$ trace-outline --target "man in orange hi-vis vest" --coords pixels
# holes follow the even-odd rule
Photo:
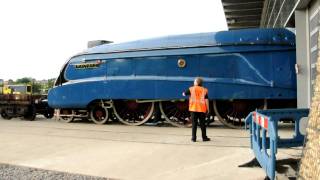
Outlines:
[[[192,128],[192,137],[191,141],[196,142],[196,130],[197,132],[198,118],[199,120],[202,133],[202,137],[203,141],[210,141],[210,137],[209,139],[206,134],[206,130],[205,119],[206,115],[209,111],[208,91],[206,88],[202,87],[203,80],[201,78],[197,77],[194,81],[194,86],[191,87],[182,94],[184,96],[189,95],[189,111],[191,112]]]

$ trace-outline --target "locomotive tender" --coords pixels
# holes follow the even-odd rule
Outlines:
[[[172,36],[121,43],[112,43],[100,45],[90,48],[85,51],[70,58],[63,67],[53,89],[49,91],[48,97],[49,105],[57,110],[57,115],[62,121],[70,122],[75,118],[88,118],[99,124],[105,123],[110,117],[110,113],[114,113],[117,119],[126,124],[133,125],[140,125],[151,119],[159,107],[163,118],[175,126],[185,126],[189,120],[188,103],[187,97],[182,97],[182,92],[192,85],[195,77],[203,77],[205,86],[209,92],[211,115],[216,117],[227,126],[234,128],[239,127],[243,124],[243,120],[249,112],[258,108],[283,108],[295,106],[296,99],[295,48],[295,34],[286,29],[244,29],[240,30],[223,31],[214,33],[204,33]]]

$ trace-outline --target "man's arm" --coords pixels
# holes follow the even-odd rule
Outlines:
[[[188,89],[181,94],[184,96],[189,96],[190,94],[190,90]]]
[[[209,113],[210,109],[209,103],[208,94],[206,94],[205,99],[206,104],[207,108],[207,113]]]
[[[209,99],[205,99],[207,108],[207,113],[211,112],[210,111],[209,104]]]

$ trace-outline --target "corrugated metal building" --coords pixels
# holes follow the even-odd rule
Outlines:
[[[267,27],[271,28],[284,27],[290,27],[295,28],[297,45],[297,64],[299,68],[299,71],[297,75],[298,101],[298,107],[310,107],[312,95],[313,95],[313,88],[317,72],[316,69],[316,64],[318,48],[318,33],[320,26],[320,0],[221,0],[222,2],[227,22],[229,29],[233,29],[257,27]]]

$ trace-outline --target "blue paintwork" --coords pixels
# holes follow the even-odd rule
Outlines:
[[[294,69],[295,59],[295,34],[285,29],[246,29],[220,32],[173,36],[115,44],[108,44],[91,48],[71,58],[66,65],[66,69],[62,76],[68,81],[51,89],[48,96],[50,106],[57,108],[84,108],[92,101],[96,99],[183,99],[181,92],[193,84],[193,79],[197,76],[203,77],[205,81],[204,86],[209,88],[209,99],[296,99],[296,78]],[[101,59],[100,67],[91,69],[76,69],[75,64],[94,63]],[[181,58],[186,60],[186,68],[178,68],[177,61]]]

